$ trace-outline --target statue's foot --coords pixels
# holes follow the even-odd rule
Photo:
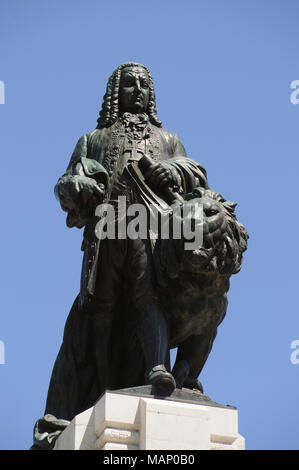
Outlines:
[[[183,387],[193,390],[195,390],[194,389],[199,391],[203,394],[204,393],[202,384],[199,380],[190,378],[191,377],[187,377],[184,382]]]
[[[158,365],[153,367],[149,373],[147,381],[153,388],[153,392],[156,394],[169,395],[173,392],[176,387],[176,382],[172,374],[167,371],[164,365]]]

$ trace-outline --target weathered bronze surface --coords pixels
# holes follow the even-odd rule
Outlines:
[[[82,136],[76,146],[66,171],[54,189],[63,210],[67,212],[67,226],[84,228],[82,248],[84,252],[81,279],[81,290],[72,307],[65,326],[63,342],[54,366],[49,388],[44,418],[37,422],[34,432],[34,448],[52,448],[59,433],[74,416],[93,405],[106,389],[114,390],[150,385],[155,395],[171,395],[175,388],[203,391],[198,378],[210,352],[218,327],[226,314],[229,277],[240,270],[243,252],[247,249],[248,234],[243,226],[237,221],[234,210],[236,204],[225,200],[220,194],[209,189],[205,169],[197,162],[187,157],[184,147],[176,134],[163,129],[157,115],[152,77],[148,69],[141,64],[127,63],[117,68],[109,79],[96,129]],[[202,229],[204,242],[195,249],[186,251],[184,238],[175,239],[172,232],[166,240],[148,230],[145,238],[121,238],[99,240],[95,230],[99,219],[95,214],[96,205],[105,202],[115,206],[119,196],[123,196],[127,204],[142,204],[149,214],[151,205],[155,205],[159,214],[170,213],[170,219],[174,217],[171,204],[203,209]],[[179,347],[174,368],[170,370],[169,351],[175,347]]]

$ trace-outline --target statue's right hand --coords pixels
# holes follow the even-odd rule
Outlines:
[[[105,195],[105,188],[103,184],[99,184],[93,179],[88,177],[82,176],[74,176],[72,182],[73,186],[73,190],[78,197],[79,195],[85,204],[90,198],[94,198],[98,202],[102,202]]]
[[[100,202],[104,199],[105,191],[104,185],[97,183],[94,179],[79,175],[74,175],[65,180],[58,185],[57,192],[62,206],[68,211],[72,209],[77,205],[81,203],[85,204],[92,199],[95,203]]]

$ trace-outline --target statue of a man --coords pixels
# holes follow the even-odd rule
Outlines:
[[[61,420],[70,420],[77,414],[93,405],[105,389],[118,389],[147,384],[172,392],[176,385],[175,379],[169,370],[169,350],[168,329],[164,314],[159,305],[156,289],[156,274],[152,259],[153,243],[150,234],[144,239],[98,239],[95,234],[95,207],[104,201],[114,204],[120,195],[125,196],[127,204],[153,202],[158,208],[163,206],[163,201],[171,202],[171,192],[181,195],[192,192],[195,187],[208,188],[206,173],[203,167],[194,160],[187,158],[184,147],[176,134],[163,129],[157,116],[154,89],[151,74],[145,66],[137,63],[125,63],[117,68],[110,77],[96,129],[82,136],[76,146],[65,174],[60,178],[55,188],[55,193],[67,215],[67,226],[85,227],[82,247],[84,254],[81,278],[81,291],[74,303],[66,323],[63,342],[54,366],[49,389],[45,413]],[[131,164],[138,162],[146,156],[151,164],[147,165],[145,182],[141,188],[129,171]]]
[[[80,293],[75,300],[65,326],[63,341],[52,372],[44,417],[38,420],[34,429],[34,449],[52,449],[57,437],[74,416],[91,407],[106,389],[115,390],[150,384],[152,393],[170,395],[176,387],[203,391],[197,379],[209,355],[219,326],[226,314],[230,275],[240,272],[243,253],[247,248],[248,232],[235,216],[235,202],[227,201],[218,193],[208,188],[206,172],[200,164],[186,156],[185,150],[177,135],[164,129],[156,114],[155,96],[151,74],[145,66],[137,63],[125,63],[117,68],[110,77],[96,129],[82,136],[76,146],[66,171],[56,184],[55,192],[63,210],[67,212],[67,226],[84,228],[82,248],[84,252],[82,268]],[[164,215],[184,226],[189,216],[177,216],[175,206],[182,210],[191,207],[190,220],[202,235],[189,250],[185,248],[185,237],[177,237],[172,231],[166,239],[158,222],[156,230],[147,223],[153,214],[159,222]],[[133,236],[119,232],[119,221],[129,229],[131,222],[128,209],[137,206],[145,211],[144,229]],[[108,205],[113,208],[113,224],[117,231],[111,236],[99,236],[98,223],[105,221],[104,212],[98,209]],[[170,370],[169,351],[177,346],[178,350],[174,368]],[[125,217],[119,203],[120,199],[125,202]],[[198,218],[195,209],[200,206],[202,216]]]

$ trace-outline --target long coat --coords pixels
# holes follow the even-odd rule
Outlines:
[[[74,175],[84,175],[103,183],[107,186],[111,185],[114,173],[124,149],[125,134],[122,122],[118,121],[109,128],[96,129],[82,136],[77,143],[66,171],[59,180],[55,188],[55,192],[58,198],[58,188],[67,182]],[[180,175],[181,185],[184,193],[191,191],[195,186],[208,187],[205,169],[197,162],[186,157],[186,151],[177,134],[171,132],[148,123],[148,127],[150,131],[147,139],[146,152],[152,160],[156,162],[166,160],[172,163]],[[95,235],[96,218],[92,218],[86,223],[82,248],[84,253],[81,276],[80,305],[83,306],[87,299],[94,294],[96,282],[99,248],[100,244]]]
[[[106,244],[101,255],[100,245],[94,234],[94,221],[88,221],[85,228],[82,248],[84,252],[81,280],[81,290],[72,307],[65,326],[63,341],[54,366],[50,383],[45,413],[54,415],[58,418],[70,420],[77,414],[93,405],[103,391],[103,386],[97,379],[97,363],[96,350],[93,346],[97,340],[94,330],[94,324],[89,315],[88,301],[100,292],[102,283],[108,282],[110,273],[106,277],[106,269],[110,269],[112,256],[118,263],[119,251],[119,244],[114,250],[114,244]],[[118,121],[109,128],[97,129],[84,135],[79,139],[65,173],[59,180],[54,191],[59,197],[59,187],[65,184],[74,176],[80,174],[111,185],[117,164],[124,150],[125,134],[122,122]],[[156,162],[166,160],[173,165],[179,175],[181,188],[185,194],[197,186],[207,187],[206,173],[203,167],[195,161],[187,158],[185,150],[177,135],[148,123],[149,133],[146,144],[146,152]],[[126,361],[132,366],[129,372],[123,371],[123,375],[119,375],[118,382],[113,382],[113,388],[123,388],[127,386],[139,385],[138,378],[134,373],[142,367],[142,352],[134,339],[125,338],[125,331],[121,331],[115,338],[117,342],[117,351],[113,350],[111,354],[117,354],[118,368],[121,369],[119,360],[125,353],[123,344],[132,346],[130,360]],[[133,266],[131,271],[137,280],[138,273]],[[129,374],[131,382],[126,381]],[[104,274],[102,268],[106,262]],[[138,255],[138,249],[133,248]],[[99,264],[99,253],[101,259]]]

